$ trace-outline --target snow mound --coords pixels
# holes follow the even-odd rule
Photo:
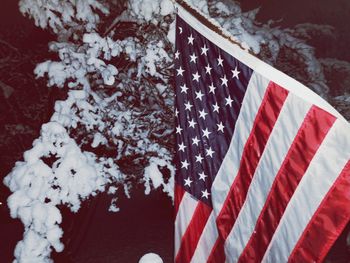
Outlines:
[[[142,257],[139,261],[139,263],[163,263],[163,262],[162,258],[158,255],[154,253],[149,253],[142,256]]]

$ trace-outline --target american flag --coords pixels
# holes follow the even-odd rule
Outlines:
[[[348,122],[324,101],[305,87],[250,55],[207,27],[180,6],[176,22],[176,51],[175,55],[176,97],[177,174],[175,181],[175,263],[230,262],[321,262],[350,219],[350,130]]]

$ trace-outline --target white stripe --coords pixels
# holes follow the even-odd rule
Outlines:
[[[282,108],[279,116],[272,131],[256,170],[247,194],[246,200],[228,237],[225,244],[225,250],[230,262],[237,262],[240,255],[243,251],[253,233],[258,218],[264,205],[274,180],[287,154],[289,149],[293,142],[303,121],[311,106],[310,104],[306,103],[301,99],[293,94],[289,94]]]
[[[230,190],[230,187],[236,176],[239,168],[241,157],[244,147],[252,129],[256,115],[262,102],[266,89],[269,83],[269,81],[257,73],[253,73],[250,80],[243,100],[241,109],[236,124],[229,148],[220,168],[211,188],[212,193],[213,207],[217,215],[220,212],[224,202]]]
[[[312,216],[315,212],[323,199],[350,158],[350,131],[349,126],[340,120],[337,120],[332,127],[315,155],[287,207],[278,227],[277,228],[263,259],[263,262],[287,262],[289,256],[307,225]]]
[[[198,202],[198,201],[191,197],[191,195],[187,192],[185,192],[181,201],[175,221],[175,256],[176,256],[179,250],[181,243],[182,236],[183,236],[191,220],[197,206]]]
[[[178,15],[188,23],[193,28],[206,38],[225,51],[245,64],[252,69],[268,79],[276,83],[312,104],[314,104],[324,109],[344,121],[345,121],[344,117],[339,113],[327,102],[315,93],[299,82],[257,58],[233,43],[216,32],[210,29],[200,22],[192,15],[179,5],[177,5],[178,9]],[[227,36],[233,39],[233,37],[226,31]],[[199,13],[202,13],[198,10]]]
[[[200,238],[193,256],[191,262],[192,263],[206,262],[216,241],[218,237],[218,235],[215,218],[214,212],[212,211],[210,216],[204,229]]]

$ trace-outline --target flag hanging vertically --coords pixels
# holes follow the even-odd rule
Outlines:
[[[334,109],[322,99],[301,84],[247,53],[227,39],[209,28],[179,5],[176,26],[176,51],[175,55],[177,140],[177,171],[175,189],[175,263],[231,262],[321,262],[332,245],[350,219],[350,124]]]

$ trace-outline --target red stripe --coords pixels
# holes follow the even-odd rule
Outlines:
[[[335,117],[321,109],[317,107],[313,106],[309,111],[302,124],[286,156],[282,165],[277,174],[263,208],[260,214],[255,227],[254,232],[242,253],[238,262],[261,262],[262,259],[274,233],[287,206],[294,192],[318,149],[330,129],[335,121]]]
[[[190,223],[187,228],[182,238],[180,247],[175,259],[175,263],[187,263],[191,261],[201,235],[209,217],[212,210],[209,206],[199,201]]]
[[[350,161],[348,161],[342,171],[311,219],[308,225],[305,229],[301,237],[294,248],[289,258],[288,262],[322,262],[331,247],[343,230],[350,219]]]
[[[216,220],[221,241],[220,239],[216,248],[212,253],[216,253],[216,249],[223,250],[224,243],[236,220],[239,212],[245,200],[249,186],[251,182],[257,166],[266,144],[277,119],[283,105],[288,95],[288,91],[273,82],[270,82],[265,93],[263,100],[260,106],[250,135],[245,145],[242,156],[238,173],[231,187],[222,209]]]
[[[185,192],[185,190],[181,186],[176,183],[175,182],[174,199],[175,216],[175,219],[178,212],[179,207]]]
[[[224,249],[223,242],[221,238],[218,238],[216,241],[216,242],[213,247],[209,257],[207,261],[207,263],[224,263],[226,258]]]

